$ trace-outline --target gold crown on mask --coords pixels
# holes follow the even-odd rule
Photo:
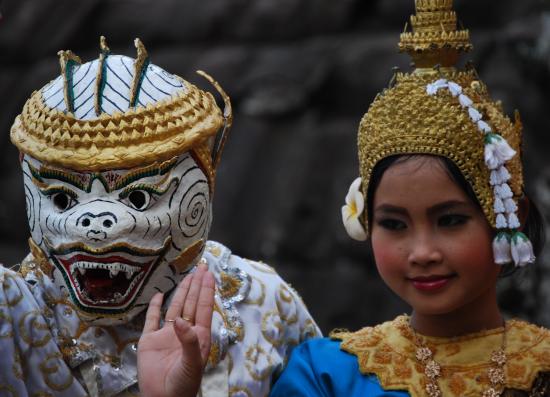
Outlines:
[[[211,94],[176,76],[185,88],[167,97],[144,106],[135,106],[142,80],[149,63],[149,55],[140,40],[136,38],[137,57],[134,62],[134,72],[129,94],[130,106],[125,112],[103,113],[101,109],[102,91],[105,85],[104,64],[110,52],[103,36],[100,41],[101,50],[95,82],[95,118],[85,120],[74,117],[72,67],[81,64],[80,58],[69,51],[59,51],[61,69],[64,82],[64,99],[67,112],[47,106],[42,91],[35,91],[25,104],[22,113],[16,118],[11,130],[11,139],[20,151],[44,162],[79,171],[102,171],[112,169],[125,169],[167,160],[190,150],[208,177],[212,189],[216,169],[232,120],[231,104],[228,96],[213,78],[201,71],[196,72],[206,78],[219,92],[225,103],[224,113],[220,110]]]
[[[415,59],[417,67],[412,73],[395,73],[395,84],[378,95],[361,121],[358,133],[358,149],[363,193],[366,194],[372,171],[376,164],[385,157],[401,154],[430,154],[449,158],[456,164],[473,189],[489,223],[495,228],[494,195],[490,180],[490,170],[485,166],[484,153],[484,138],[457,99],[449,93],[443,91],[431,96],[426,93],[427,85],[441,78],[458,83],[489,125],[502,136],[517,153],[521,153],[522,126],[517,111],[515,123],[503,114],[501,104],[491,99],[485,85],[473,69],[457,70],[452,64],[441,68],[434,62],[448,60],[451,52],[457,55],[471,48],[471,44],[457,38],[468,39],[468,31],[456,31],[456,16],[451,10],[452,0],[420,0],[416,2],[417,15],[411,17],[413,33],[402,33],[400,47]],[[523,190],[521,156],[517,155],[506,164],[511,176],[509,183],[515,197],[521,197]],[[423,31],[429,23],[421,23],[419,32],[415,29],[419,21],[430,21],[428,31]],[[433,46],[428,42],[428,38],[434,38]],[[365,225],[369,225],[364,213]],[[448,25],[452,19],[454,26]]]

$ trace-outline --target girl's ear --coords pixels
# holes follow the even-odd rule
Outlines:
[[[521,226],[521,230],[523,230],[524,229],[528,218],[530,206],[530,202],[527,196],[523,195],[518,201],[518,216]]]

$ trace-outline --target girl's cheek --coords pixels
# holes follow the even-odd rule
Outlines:
[[[401,263],[402,260],[400,251],[401,251],[395,242],[391,242],[383,239],[377,239],[373,238],[372,244],[375,261],[380,273],[391,272],[393,268],[398,267]]]

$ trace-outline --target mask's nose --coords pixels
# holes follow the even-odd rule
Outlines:
[[[80,229],[81,233],[91,240],[95,241],[99,241],[107,239],[113,227],[115,227],[118,221],[116,216],[112,213],[108,212],[104,212],[99,214],[85,213],[78,218],[76,224],[77,228]]]

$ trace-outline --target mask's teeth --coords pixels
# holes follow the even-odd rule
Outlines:
[[[109,271],[110,278],[113,278],[117,276],[119,272],[119,269],[117,268],[111,268]]]
[[[129,280],[132,276],[133,274],[133,270],[131,268],[127,267],[124,270],[126,278],[127,279]]]
[[[82,267],[77,267],[78,270],[81,276],[82,274],[82,276],[86,273],[86,269]]]
[[[114,298],[115,302],[116,302],[120,301],[123,297],[122,294],[119,293],[119,292],[115,292],[117,293],[114,293]]]

